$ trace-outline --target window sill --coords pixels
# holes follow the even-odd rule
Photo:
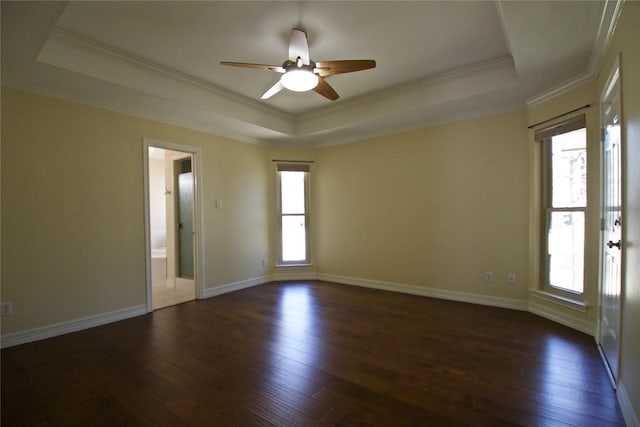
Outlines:
[[[564,306],[564,307],[572,309],[583,313],[587,312],[589,307],[586,302],[558,295],[548,292],[540,290],[534,289],[529,290],[530,295],[543,300]]]
[[[296,263],[294,264],[276,264],[275,267],[277,269],[290,269],[307,268],[312,267],[315,265],[311,263]]]

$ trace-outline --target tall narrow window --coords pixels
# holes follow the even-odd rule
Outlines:
[[[279,195],[279,223],[280,227],[279,264],[284,265],[309,264],[310,260],[309,250],[308,191],[309,164],[277,164]]]
[[[587,202],[587,143],[584,115],[535,134],[537,138],[542,141],[543,162],[543,198],[544,250],[543,257],[545,284],[548,291],[579,295],[583,294],[584,272],[585,221]]]

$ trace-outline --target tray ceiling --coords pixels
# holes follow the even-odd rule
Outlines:
[[[616,2],[585,1],[455,2],[269,2],[2,2],[2,83],[256,143],[335,144],[444,121],[521,108],[550,90],[594,78],[619,6]],[[302,28],[307,32],[312,60],[376,59],[376,69],[327,77],[342,98],[334,103],[313,92],[299,93],[284,91],[265,101],[259,96],[279,78],[278,74],[248,69],[237,69],[220,65],[221,60],[280,65],[286,58],[288,34],[292,27]]]

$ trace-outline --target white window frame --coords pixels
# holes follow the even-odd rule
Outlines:
[[[572,300],[583,301],[585,289],[587,268],[587,254],[586,250],[587,242],[587,200],[584,207],[552,207],[552,196],[552,157],[551,140],[555,136],[581,129],[586,129],[586,119],[584,113],[549,127],[537,130],[535,134],[535,140],[541,143],[541,225],[541,259],[542,291]],[[549,232],[551,217],[553,212],[582,212],[585,222],[583,252],[583,275],[582,292],[557,287],[550,284],[550,266],[548,255]],[[586,144],[587,156],[589,156],[588,149],[588,144]]]
[[[276,163],[277,206],[277,228],[278,232],[277,245],[277,267],[286,267],[307,266],[311,266],[310,231],[310,174],[311,170],[310,166],[310,162],[301,162],[281,162]],[[281,176],[280,172],[285,172],[290,171],[304,172],[304,206],[305,210],[304,214],[305,222],[305,260],[283,261],[282,228],[282,217],[291,215],[296,216],[301,214],[282,214],[282,193]]]

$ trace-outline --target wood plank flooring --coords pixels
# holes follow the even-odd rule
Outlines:
[[[624,426],[623,419],[593,338],[528,313],[320,282],[271,283],[209,299],[166,308],[144,316],[67,335],[2,350],[2,426],[284,426],[453,426],[457,425],[596,426]]]

